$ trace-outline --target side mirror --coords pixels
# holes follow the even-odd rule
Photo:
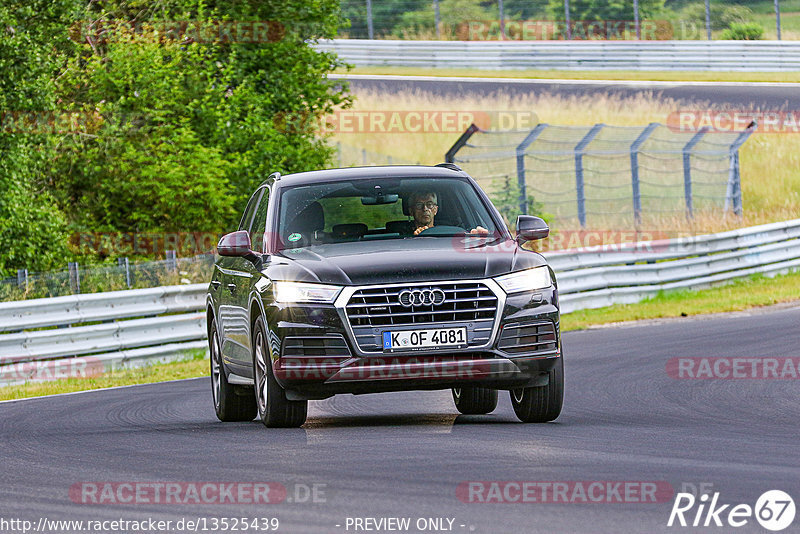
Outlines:
[[[529,241],[543,239],[549,236],[549,228],[545,221],[539,217],[526,215],[520,215],[517,219],[517,240],[520,244]]]
[[[217,253],[222,256],[241,257],[248,257],[252,255],[250,235],[246,230],[242,230],[226,234],[222,236],[217,246]]]

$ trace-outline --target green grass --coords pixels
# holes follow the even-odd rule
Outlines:
[[[737,311],[780,303],[800,300],[800,272],[770,278],[759,275],[736,281],[728,285],[695,291],[687,290],[663,292],[650,299],[634,304],[617,305],[597,309],[576,311],[562,316],[562,330],[579,330],[595,325],[649,319],[690,316],[713,313]]]
[[[479,78],[494,77],[528,79],[610,80],[673,81],[716,81],[739,82],[800,82],[800,71],[786,72],[722,72],[688,71],[587,71],[553,70],[534,70],[530,69],[512,70],[450,68],[425,69],[410,67],[358,67],[349,71],[350,74],[387,75],[474,77]],[[759,20],[765,28],[767,37],[770,31],[775,32],[774,21],[771,26]],[[800,33],[800,15],[796,19],[798,27],[797,32]],[[336,72],[343,75],[349,72],[341,69]]]
[[[0,400],[8,400],[106,388],[138,384],[152,383],[205,376],[209,375],[209,365],[207,356],[200,351],[193,359],[176,362],[157,364],[131,369],[113,371],[96,377],[78,378],[72,378],[39,382],[31,382],[19,385],[0,387]]]

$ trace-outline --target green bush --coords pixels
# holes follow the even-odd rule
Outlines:
[[[764,29],[757,23],[752,22],[750,23],[734,23],[727,29],[722,32],[721,39],[726,40],[758,40],[763,39]]]
[[[721,30],[729,28],[732,24],[741,23],[746,23],[753,19],[753,11],[746,6],[740,5],[726,5],[712,2],[710,5],[710,14],[712,30]],[[685,7],[682,12],[682,18],[696,23],[703,27],[705,23],[705,6],[701,1]]]

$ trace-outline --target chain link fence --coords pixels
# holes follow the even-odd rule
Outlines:
[[[741,216],[742,206],[738,150],[756,127],[755,122],[741,132],[677,132],[660,123],[652,123],[644,127],[623,127],[600,124],[582,127],[540,124],[530,131],[502,132],[484,131],[473,125],[459,139],[446,156],[446,160],[462,167],[487,191],[506,190],[516,209],[499,206],[512,223],[516,214],[532,211],[544,214],[562,227],[582,227],[614,224],[630,228],[642,226],[644,220],[662,220],[667,216],[693,217],[698,213],[721,214],[729,211]]]
[[[349,21],[349,26],[340,30],[340,36],[355,39],[434,39],[457,40],[547,40],[554,39],[583,40],[590,39],[693,40],[716,39],[800,39],[794,4],[785,0],[743,3],[729,3],[707,0],[694,0],[667,4],[665,8],[654,10],[652,4],[629,2],[622,5],[588,5],[566,0],[556,3],[544,1],[509,0],[341,0],[342,17]],[[786,4],[786,13],[781,17],[781,3]]]
[[[23,269],[19,270],[16,277],[0,280],[0,301],[9,301],[53,297],[76,294],[188,284],[207,283],[211,276],[214,263],[214,254],[204,254],[188,258],[177,258],[168,251],[167,259],[140,263],[130,263],[127,258],[119,258],[117,265],[81,266],[70,262],[65,270],[37,273],[30,273]]]

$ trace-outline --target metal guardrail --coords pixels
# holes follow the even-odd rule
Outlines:
[[[205,301],[206,284],[190,285],[20,301],[0,305],[0,344],[0,385],[18,383],[32,377],[41,378],[42,371],[67,366],[72,362],[109,369],[180,358],[187,350],[206,349]],[[768,275],[800,269],[800,219],[696,237],[608,246],[608,250],[570,250],[544,253],[558,275],[562,313],[614,304],[636,302],[663,290],[705,287],[758,273]],[[45,327],[75,325],[62,328]],[[81,323],[104,321],[97,324]]]
[[[207,283],[67,296],[0,303],[0,341],[0,386],[20,383],[30,379],[55,378],[60,372],[70,376],[138,365],[155,361],[168,361],[184,357],[187,351],[207,348],[207,332],[204,311]]]
[[[585,70],[770,71],[795,71],[800,69],[800,42],[782,41],[698,41],[682,40],[660,41],[429,41],[336,39],[319,41],[315,46],[320,50],[334,52],[343,60],[357,66],[401,66],[431,68]]]
[[[689,238],[634,243],[617,247],[607,247],[606,251],[587,250],[544,253],[557,274],[561,309],[563,313],[621,303],[633,303],[667,290],[701,288],[756,274],[773,275],[800,269],[800,219]]]

